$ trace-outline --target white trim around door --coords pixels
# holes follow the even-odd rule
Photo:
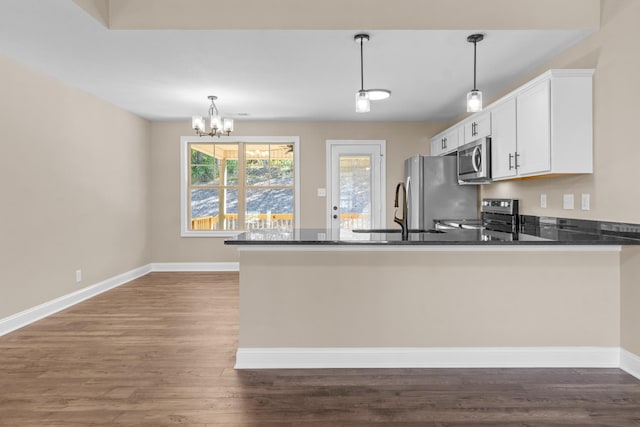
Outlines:
[[[334,221],[340,218],[339,185],[338,175],[339,171],[339,155],[358,155],[371,156],[372,160],[371,165],[372,169],[371,178],[371,202],[372,228],[384,228],[386,220],[386,140],[326,140],[326,186],[327,190],[326,213],[327,229],[333,229],[337,231],[340,225],[340,221]]]

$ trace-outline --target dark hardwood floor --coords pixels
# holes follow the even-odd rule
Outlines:
[[[153,273],[0,338],[0,426],[117,426],[294,425],[367,426],[371,424],[437,426],[640,426],[640,382],[619,369],[356,369],[235,371],[233,367],[238,328],[238,275],[234,273]]]

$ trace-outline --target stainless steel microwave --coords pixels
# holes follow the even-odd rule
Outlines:
[[[458,180],[460,184],[479,184],[491,182],[491,137],[484,137],[459,147],[457,155],[458,165]]]

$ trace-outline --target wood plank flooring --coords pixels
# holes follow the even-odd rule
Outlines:
[[[238,333],[238,275],[234,273],[153,273],[34,324],[0,338],[0,426],[162,426],[259,425],[296,426],[300,425],[367,426],[374,424],[436,426],[640,426],[640,381],[617,369],[364,369],[234,371],[233,367]]]

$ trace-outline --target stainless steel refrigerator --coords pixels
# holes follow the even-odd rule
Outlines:
[[[477,185],[459,185],[457,178],[457,160],[455,156],[429,156],[415,155],[405,160],[405,185],[407,189],[408,226],[409,230],[434,228],[434,220],[443,219],[478,219],[478,200]]]

